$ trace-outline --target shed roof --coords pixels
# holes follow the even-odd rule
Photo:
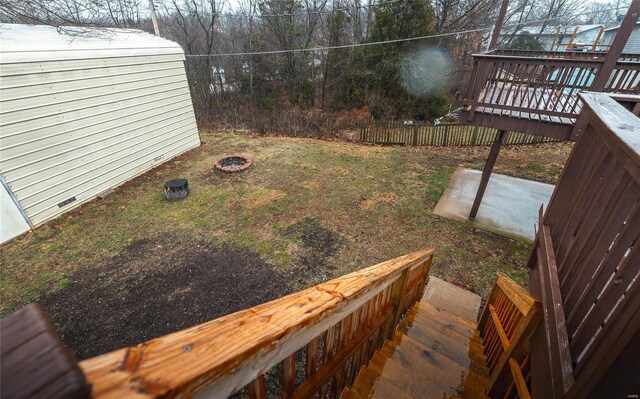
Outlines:
[[[32,62],[56,60],[65,60],[163,54],[184,54],[180,46],[176,43],[139,30],[108,28],[62,27],[41,25],[0,24],[0,63]]]

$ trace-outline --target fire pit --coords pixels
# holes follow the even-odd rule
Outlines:
[[[231,156],[225,157],[215,163],[215,169],[220,172],[227,174],[239,173],[244,171],[248,169],[252,164],[252,160],[244,156],[235,155]]]

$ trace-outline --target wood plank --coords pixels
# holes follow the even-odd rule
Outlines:
[[[261,374],[247,386],[248,395],[250,399],[262,399],[266,398],[265,378],[265,374]]]
[[[520,313],[525,314],[528,312],[535,303],[535,299],[529,295],[526,291],[503,273],[497,271],[497,277],[495,285],[507,296],[512,304],[516,306]]]
[[[441,387],[439,391],[434,391],[434,394],[441,393],[457,394],[461,393],[466,397],[484,397],[484,391],[488,383],[487,379],[463,367],[435,351],[431,350],[413,339],[398,332],[394,337],[392,342],[385,343],[379,355],[389,357],[383,366],[383,372],[379,375],[411,396],[419,396],[435,386]],[[414,377],[419,374],[421,378]]]
[[[428,323],[424,323],[418,324],[412,327],[410,322],[400,324],[398,330],[429,348],[436,351],[464,367],[466,367],[478,374],[484,376],[488,376],[482,344],[472,339],[465,340],[445,333],[438,329],[437,323],[435,327]]]
[[[436,277],[429,277],[429,282],[426,287],[422,299],[429,302],[433,305],[448,312],[475,323],[478,318],[478,314],[481,303],[481,296],[463,289]]]
[[[554,370],[557,378],[554,381],[557,394],[565,394],[574,382],[572,359],[569,350],[569,343],[564,312],[562,299],[553,249],[553,244],[548,226],[541,224],[539,236],[540,238],[540,245],[538,254],[538,258],[541,263],[541,274],[544,280],[545,284],[547,302],[543,304],[545,311],[545,324],[550,331],[548,336],[552,358],[554,360],[554,355],[559,356],[551,364],[552,370]]]
[[[306,351],[306,362],[305,366],[306,370],[306,378],[308,378],[316,372],[318,361],[318,350],[319,338],[315,337],[307,346]]]
[[[291,397],[293,393],[295,388],[296,374],[296,353],[294,353],[285,358],[280,364],[282,386],[283,388],[283,397],[287,398]]]
[[[509,364],[515,385],[517,389],[518,395],[520,399],[531,399],[531,397],[524,377],[522,374],[519,363],[511,356],[509,359]]]
[[[438,308],[437,308],[425,301],[420,301],[410,312],[409,314],[414,316],[414,324],[419,323],[432,323],[434,328],[436,328],[440,331],[452,334],[457,334],[463,337],[475,340],[481,343],[481,339],[479,333],[475,327],[465,323],[464,319],[458,317]]]
[[[376,399],[387,399],[391,398],[398,399],[411,399],[411,397],[384,379],[367,367],[362,369],[354,386],[353,389],[361,398]]]
[[[89,398],[91,390],[74,356],[63,344],[45,313],[39,305],[32,303],[3,318],[0,323],[0,351],[2,398]]]
[[[510,344],[509,340],[506,335],[496,311],[495,310],[492,305],[488,304],[489,308],[493,322],[502,345],[504,349],[508,348]]]

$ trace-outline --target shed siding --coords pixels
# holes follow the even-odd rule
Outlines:
[[[34,225],[41,223],[173,157],[200,144],[184,67],[184,55],[179,48],[152,55],[132,55],[130,50],[123,56],[74,60],[37,61],[4,63],[0,65],[0,171]],[[63,206],[58,205],[74,197],[75,201]]]

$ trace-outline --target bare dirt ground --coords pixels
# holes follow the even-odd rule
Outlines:
[[[530,245],[476,229],[433,215],[432,210],[456,166],[482,168],[489,148],[376,147],[350,143],[212,132],[202,134],[203,145],[119,187],[113,196],[84,205],[1,247],[0,314],[6,314],[32,300],[39,300],[51,316],[66,344],[82,359],[177,330],[251,306],[385,260],[430,246],[437,249],[431,273],[486,297],[498,270],[524,285]],[[547,144],[506,148],[500,153],[496,172],[551,183],[557,181],[572,144]],[[250,170],[240,176],[222,176],[212,171],[213,165],[222,155],[247,154],[256,162]],[[188,178],[191,192],[187,199],[176,203],[164,201],[162,186],[165,181],[179,177]]]

